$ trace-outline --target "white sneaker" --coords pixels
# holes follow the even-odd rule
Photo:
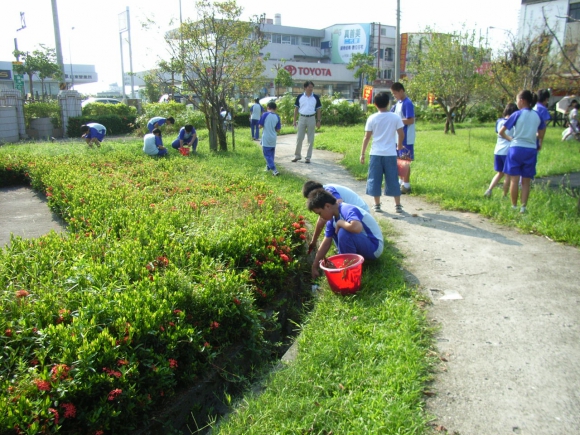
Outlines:
[[[279,174],[280,173],[276,170],[275,169],[272,173],[273,176],[278,176]]]
[[[484,194],[484,197],[490,198],[492,195],[492,191],[489,189],[488,188]]]
[[[526,206],[522,206],[520,209],[520,214],[522,214],[526,213]]]

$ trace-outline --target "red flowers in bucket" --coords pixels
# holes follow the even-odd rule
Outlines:
[[[179,151],[183,156],[187,156],[190,155],[190,148],[186,147],[181,147],[180,149],[179,147]]]

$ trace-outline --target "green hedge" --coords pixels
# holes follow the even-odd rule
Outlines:
[[[26,102],[23,107],[26,128],[30,128],[30,120],[38,118],[51,118],[54,127],[57,128],[61,125],[61,121],[60,108],[57,100],[45,102]]]
[[[107,130],[107,135],[119,135],[132,133],[135,127],[136,117],[134,116],[129,116],[123,117],[115,115],[103,115],[99,116],[89,116],[73,117],[69,118],[67,129],[67,133],[68,137],[81,137],[80,127],[85,124],[90,123],[98,123],[104,125]]]
[[[152,159],[137,150],[139,142],[104,144],[99,153],[73,144],[48,144],[32,147],[0,147],[0,181],[24,178],[47,198],[49,207],[67,222],[67,231],[60,234],[53,232],[35,239],[12,238],[10,245],[0,250],[0,298],[3,314],[0,318],[0,434],[128,434],[164,406],[179,388],[199,384],[212,369],[233,382],[242,382],[237,360],[228,361],[232,347],[245,349],[240,356],[250,366],[269,356],[273,349],[264,339],[265,332],[276,330],[276,313],[289,305],[282,291],[293,290],[292,280],[306,271],[303,259],[307,237],[304,218],[296,214],[285,199],[272,194],[271,185],[260,177],[228,170],[241,156],[228,155],[211,158],[182,158]],[[244,159],[254,158],[256,147],[248,147]]]
[[[189,124],[193,125],[196,130],[205,129],[206,125],[204,115],[199,111],[190,109],[186,105],[172,101],[169,102],[144,104],[143,109],[143,114],[137,118],[137,126],[141,134],[148,134],[147,125],[148,120],[157,116],[166,117],[173,117],[175,120],[175,126],[164,125],[162,129],[164,135],[177,133],[182,126]]]
[[[137,117],[137,110],[135,107],[129,106],[125,104],[114,104],[94,103],[90,103],[82,108],[82,116],[98,116],[115,115],[121,117]]]

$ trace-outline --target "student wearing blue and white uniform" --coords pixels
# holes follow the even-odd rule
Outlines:
[[[314,280],[320,275],[318,268],[320,262],[327,254],[334,240],[339,254],[359,254],[367,260],[377,259],[382,253],[384,246],[384,241],[380,227],[374,218],[368,213],[359,207],[343,203],[339,204],[332,194],[323,189],[316,189],[309,194],[307,202],[308,209],[327,221],[324,239],[319,247],[314,260],[311,273]]]
[[[143,151],[147,154],[151,156],[163,156],[167,155],[167,149],[163,145],[161,131],[159,128],[155,128],[152,132],[144,136],[144,142]]]
[[[495,130],[497,134],[497,139],[494,151],[494,167],[496,174],[493,178],[488,188],[484,194],[484,196],[489,198],[492,194],[492,190],[505,175],[503,171],[508,152],[510,146],[510,142],[499,135],[499,131],[512,114],[515,113],[518,109],[517,105],[513,103],[508,103],[503,112],[503,117],[497,120]],[[506,197],[509,190],[510,178],[507,174],[503,186],[503,196]],[[507,130],[506,133],[509,136],[513,136],[513,127],[511,130]]]
[[[271,101],[267,105],[267,112],[263,114],[259,122],[259,127],[263,129],[262,139],[261,142],[263,154],[267,164],[266,169],[267,171],[271,170],[274,176],[280,175],[276,168],[274,160],[277,135],[280,131],[281,125],[280,117],[275,113],[277,106],[275,102]]]
[[[335,184],[328,184],[322,185],[321,183],[311,180],[304,182],[302,190],[303,195],[306,199],[312,191],[322,188],[334,196],[339,204],[344,203],[357,206],[367,212],[370,212],[369,207],[359,195],[347,187]],[[319,216],[315,228],[309,247],[309,252],[316,248],[317,241],[326,223],[326,221]]]
[[[178,150],[184,146],[188,147],[191,146],[193,152],[195,152],[198,144],[198,140],[195,129],[192,125],[188,124],[181,128],[178,135],[177,139],[172,142],[172,147]]]
[[[106,127],[100,124],[96,123],[90,123],[81,126],[80,130],[83,138],[85,138],[87,145],[92,148],[92,144],[95,143],[99,147],[101,146],[101,142],[103,141],[106,134]]]
[[[173,117],[164,118],[162,117],[154,117],[149,120],[147,126],[149,132],[152,133],[154,129],[160,127],[165,124],[172,125],[176,122],[175,121]]]
[[[297,129],[297,133],[295,153],[295,157],[290,161],[295,162],[302,159],[302,146],[305,134],[307,134],[308,142],[308,149],[306,154],[305,163],[310,163],[312,155],[315,133],[315,129],[320,128],[321,122],[321,113],[322,105],[319,96],[313,93],[314,85],[312,81],[306,81],[304,84],[304,93],[296,98],[295,105],[293,125]]]
[[[501,128],[499,134],[511,143],[503,172],[510,176],[510,193],[512,205],[512,209],[517,209],[519,189],[519,178],[521,177],[522,192],[520,213],[525,213],[530,190],[531,180],[536,174],[537,153],[541,148],[546,126],[545,121],[541,119],[538,113],[532,109],[537,100],[537,96],[527,89],[517,95],[517,105],[520,110],[513,113]],[[513,136],[508,136],[506,132],[514,127]]]
[[[254,103],[250,109],[250,122],[252,138],[254,140],[259,140],[259,124],[261,117],[264,112],[263,106],[259,103],[259,99],[256,98]]]
[[[545,122],[547,128],[547,126],[549,121],[551,120],[551,116],[547,107],[550,97],[550,93],[549,89],[542,89],[538,91],[538,101],[534,107],[534,110],[539,114],[541,119]],[[541,145],[538,138],[537,140],[538,149],[541,148]]]
[[[391,111],[396,114],[402,119],[404,127],[403,128],[404,137],[403,142],[403,149],[397,151],[399,157],[410,159],[412,162],[414,159],[415,128],[415,120],[414,105],[406,94],[404,86],[400,82],[395,82],[391,87],[391,92],[398,103],[392,106]],[[409,171],[406,177],[400,180],[402,194],[406,194],[411,193],[410,178],[411,169],[409,165]]]

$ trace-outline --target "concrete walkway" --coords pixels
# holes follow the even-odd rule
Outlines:
[[[383,198],[383,213],[375,213],[376,218],[385,220],[396,229],[395,245],[405,255],[404,266],[408,282],[419,286],[432,300],[427,313],[439,330],[437,338],[440,362],[432,389],[437,394],[428,399],[427,411],[435,416],[434,425],[444,433],[467,435],[506,435],[510,434],[557,435],[580,433],[580,253],[578,249],[551,242],[546,238],[524,234],[492,223],[476,214],[444,211],[414,196],[402,196],[405,214],[395,215],[393,199]],[[9,242],[10,232],[27,237],[36,237],[60,226],[59,219],[49,211],[42,196],[26,188],[2,188],[0,194],[0,247]],[[295,135],[279,137],[276,159],[282,178],[288,171],[325,183],[337,183],[351,188],[371,204],[373,199],[365,195],[365,182],[355,181],[338,163],[340,156],[333,153],[315,150],[311,164],[289,162],[293,156]],[[357,153],[362,143],[352,143]]]

